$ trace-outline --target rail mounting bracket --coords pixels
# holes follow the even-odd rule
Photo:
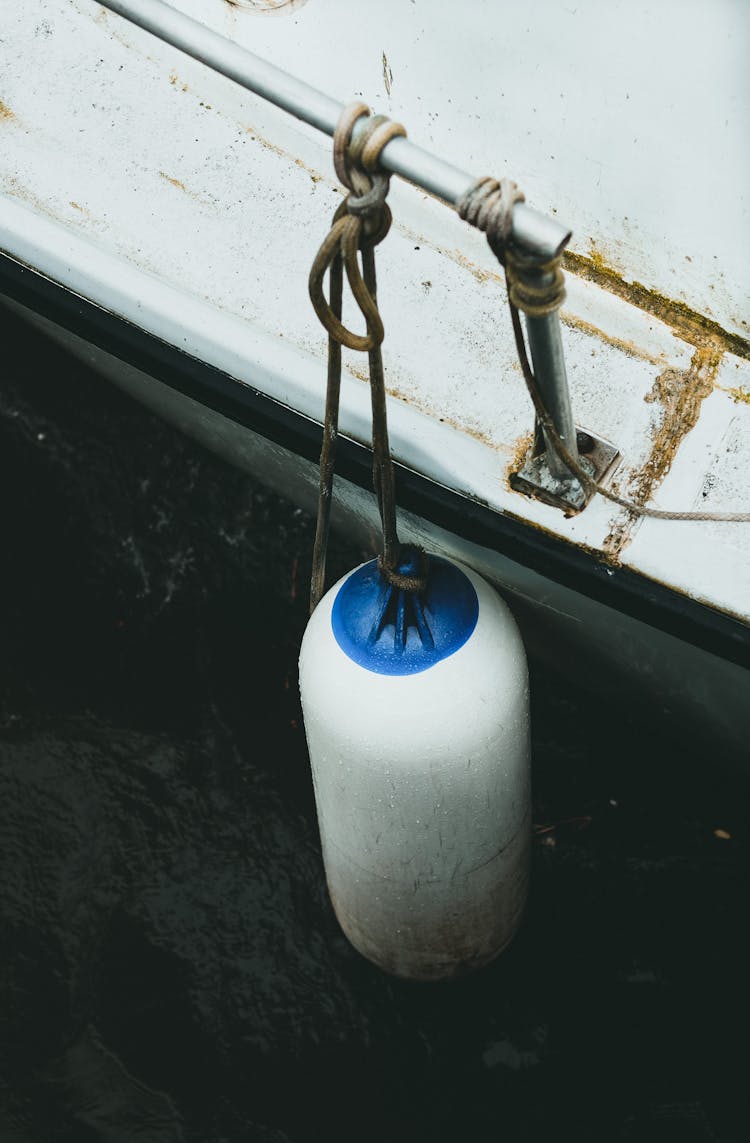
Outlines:
[[[520,470],[510,475],[510,485],[514,490],[563,510],[566,516],[576,515],[586,507],[595,493],[585,491],[575,474],[560,478],[550,470],[543,435],[537,430],[533,445]],[[580,463],[598,483],[602,483],[615,472],[621,461],[621,455],[614,445],[593,433],[576,426],[577,449]]]

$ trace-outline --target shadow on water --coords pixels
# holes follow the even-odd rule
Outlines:
[[[11,1143],[173,1143],[324,1143],[441,1140],[736,1141],[747,1138],[746,1047],[748,783],[699,744],[675,741],[654,719],[648,724],[533,667],[535,843],[532,896],[520,936],[499,962],[454,986],[413,986],[386,978],[351,950],[336,926],[326,897],[296,684],[296,655],[304,624],[312,523],[306,516],[185,440],[77,365],[3,319],[3,340],[23,346],[23,356],[0,386],[0,491],[5,545],[0,577],[4,607],[0,671],[0,779],[2,992],[0,1138]],[[338,543],[331,573],[341,572],[363,555]]]

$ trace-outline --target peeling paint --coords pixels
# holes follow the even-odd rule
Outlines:
[[[15,114],[7,104],[0,100],[0,119],[11,121],[16,119]]]
[[[648,460],[630,479],[626,493],[637,505],[646,505],[669,472],[682,442],[698,421],[703,400],[713,392],[716,375],[722,359],[722,352],[713,346],[697,347],[687,370],[667,368],[658,375],[651,390],[644,399],[650,403],[658,403],[662,408],[662,418],[654,432]],[[628,512],[625,517],[613,526],[603,543],[603,552],[613,560],[618,560],[631,538],[634,525],[641,519],[636,513]]]

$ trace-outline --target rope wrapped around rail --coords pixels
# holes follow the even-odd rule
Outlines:
[[[646,506],[616,494],[594,479],[577,458],[572,455],[562,440],[544,402],[529,360],[519,310],[531,317],[540,317],[559,309],[565,299],[565,288],[560,256],[545,262],[532,261],[511,244],[512,212],[516,203],[525,200],[524,194],[512,180],[483,177],[476,181],[457,204],[458,214],[465,220],[485,233],[490,247],[505,271],[510,312],[518,358],[538,422],[562,462],[579,481],[586,492],[596,494],[636,515],[664,520],[683,521],[750,522],[750,512],[675,511]],[[519,270],[531,264],[538,273],[539,283],[532,284],[519,276]]]

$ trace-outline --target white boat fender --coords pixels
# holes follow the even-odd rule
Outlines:
[[[374,560],[352,571],[327,592],[311,616],[300,651],[300,688],[327,882],[337,920],[354,947],[385,971],[416,980],[436,980],[460,975],[490,961],[511,941],[520,920],[527,893],[530,844],[530,770],[527,662],[522,642],[512,614],[496,592],[470,568],[432,555],[423,592],[403,591],[389,583]],[[402,577],[416,575],[424,554],[404,545],[397,570]]]

